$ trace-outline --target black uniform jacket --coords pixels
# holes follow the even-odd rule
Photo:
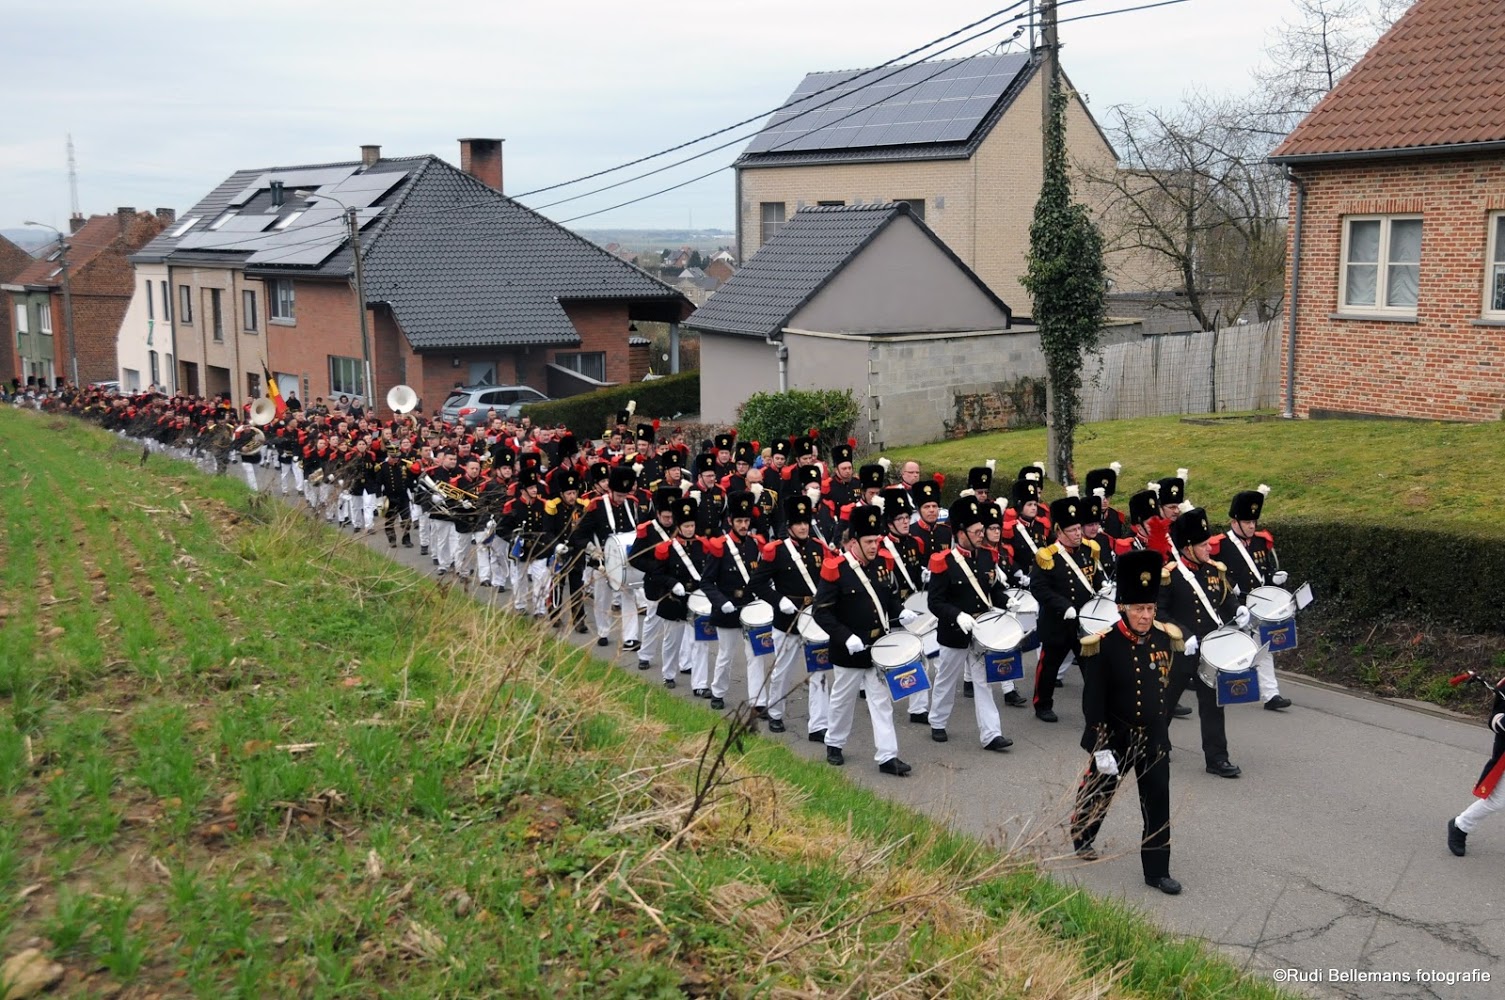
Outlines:
[[[752,588],[757,597],[774,606],[774,627],[787,634],[792,631],[797,612],[813,603],[814,591],[805,581],[807,577],[817,588],[824,560],[831,551],[812,535],[803,541],[791,538],[768,542],[762,547],[760,564],[752,579]],[[796,607],[796,614],[787,614],[779,608],[781,598],[786,598]],[[798,560],[790,552],[791,547],[795,550]]]
[[[755,535],[737,537],[733,532],[705,540],[705,547],[710,556],[702,587],[713,606],[712,623],[718,628],[740,628],[740,609],[757,599],[750,581],[759,568],[763,539]],[[733,546],[740,559],[742,567],[748,573],[745,580],[732,553]],[[737,609],[729,613],[722,610],[728,601]]]
[[[925,546],[920,539],[912,535],[886,536],[882,543],[882,550],[895,557],[894,580],[897,595],[901,602],[916,592],[923,592],[925,588],[923,573],[928,564]]]
[[[1098,546],[1094,541],[1084,539],[1074,552],[1057,543],[1041,548],[1035,557],[1035,566],[1030,575],[1030,591],[1040,605],[1038,627],[1042,643],[1054,645],[1070,645],[1077,639],[1078,621],[1064,617],[1068,609],[1079,610],[1094,597],[1101,582],[1097,575]],[[1075,561],[1091,589],[1084,588],[1082,581],[1066,562],[1067,558]]]
[[[926,586],[928,609],[938,618],[937,641],[942,646],[955,649],[967,648],[970,638],[957,624],[958,614],[965,613],[975,619],[995,607],[1004,607],[1007,598],[990,549],[979,547],[967,555],[959,548],[942,549],[930,557],[930,580]],[[979,586],[974,587],[958,562],[964,558]]]
[[[870,648],[872,643],[896,626],[901,606],[893,588],[891,559],[880,550],[879,558],[862,569],[881,605],[882,615],[853,567],[842,553],[836,553],[824,559],[815,597],[813,615],[815,622],[830,636],[829,655],[834,666],[864,670],[872,666]],[[847,641],[854,634],[862,641],[863,649],[855,655],[848,651]]]
[[[1174,563],[1167,563],[1163,569],[1157,616],[1159,620],[1174,624],[1185,634],[1201,639],[1220,625],[1211,617],[1196,590]],[[1200,583],[1223,625],[1231,625],[1240,602],[1227,575],[1224,564],[1215,560],[1193,565],[1180,558],[1180,561]]]
[[[1112,628],[1082,640],[1083,707],[1085,726],[1080,745],[1090,753],[1109,747],[1122,756],[1136,736],[1146,739],[1150,748],[1169,750],[1166,689],[1174,653],[1182,650],[1181,633],[1175,626],[1155,623],[1146,636],[1138,637],[1121,621]]]
[[[672,590],[676,583],[681,584],[687,595],[701,589],[701,581],[691,574],[679,552],[683,552],[702,579],[710,559],[703,540],[697,537],[687,541],[681,538],[658,543],[652,550],[654,561],[645,581],[645,592],[659,592],[663,594],[658,606],[658,616],[668,621],[682,622],[688,619],[687,598],[673,595]]]
[[[654,582],[651,575],[655,558],[655,549],[659,544],[668,540],[673,534],[673,528],[663,526],[656,517],[639,524],[637,531],[637,536],[629,553],[629,564],[644,574],[644,594],[649,601],[660,601],[672,586],[672,582],[666,587],[661,588],[659,583]]]
[[[1279,568],[1272,535],[1267,531],[1256,531],[1248,542],[1239,541],[1247,552],[1258,574],[1253,571],[1228,534],[1220,534],[1210,540],[1211,554],[1225,565],[1228,578],[1244,597],[1254,588],[1273,584],[1271,577]]]

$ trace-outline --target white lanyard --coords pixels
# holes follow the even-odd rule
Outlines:
[[[1039,550],[1037,545],[1034,541],[1027,524],[1022,520],[1016,523],[1017,533],[1023,538],[1031,552],[1032,555],[1037,554]]]
[[[1264,584],[1263,574],[1257,568],[1250,554],[1235,533],[1230,530],[1227,536],[1236,548],[1253,575],[1259,586]]]
[[[881,626],[887,632],[888,617],[881,602],[867,576],[852,554],[848,551],[844,553],[844,557],[856,574],[874,605]]]
[[[612,534],[618,534],[614,514],[614,506],[608,494],[604,501],[609,528]],[[637,527],[631,501],[624,501],[624,510],[627,515],[628,525],[631,529]]]
[[[915,585],[912,578],[908,573],[905,564],[892,539],[885,535],[884,542],[886,547],[893,556],[895,560],[896,566],[902,575],[908,587],[912,591],[917,591],[918,589]]]
[[[727,536],[728,547],[736,567],[743,579],[745,585],[750,583],[750,576],[748,572],[744,561],[740,553],[739,541],[735,536]]]
[[[1090,596],[1094,591],[1092,586],[1086,578],[1074,557],[1069,551],[1058,545],[1057,548],[1058,552],[1075,573],[1078,579],[1082,584],[1084,588]]]
[[[980,586],[972,570],[959,549],[954,547],[949,551],[965,576],[985,606],[992,607],[991,602]]]
[[[792,538],[785,537],[784,544],[811,595],[815,593],[816,587]]]
[[[1177,556],[1175,561],[1178,570],[1191,586],[1201,601],[1203,605],[1217,626],[1221,627],[1223,623],[1213,606],[1210,599],[1197,576],[1187,569],[1183,560]]]
[[[691,560],[677,537],[672,540],[672,545],[681,560],[694,581],[697,583],[701,582],[701,577],[695,568]]]

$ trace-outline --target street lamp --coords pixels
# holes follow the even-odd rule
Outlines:
[[[73,313],[71,298],[71,283],[67,255],[69,248],[66,237],[61,231],[49,225],[33,221],[26,221],[23,225],[49,229],[57,235],[59,247],[59,262],[63,279],[63,289],[65,318],[65,331],[68,341],[72,382],[76,390],[80,386]]]
[[[333,196],[304,190],[296,190],[295,196],[305,201],[326,200],[340,205],[346,215],[354,258],[354,278],[362,345],[366,395],[369,410],[375,411],[377,405],[372,370],[367,310],[364,293],[363,272],[360,245],[358,209]]]

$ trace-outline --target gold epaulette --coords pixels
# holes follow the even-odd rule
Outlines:
[[[559,498],[551,498],[544,501],[544,506],[545,512],[551,516],[557,515],[559,503]]]
[[[1208,561],[1210,565],[1214,566],[1220,573],[1226,573],[1228,567],[1224,563],[1214,560],[1209,559]]]
[[[1171,642],[1173,651],[1178,652],[1184,651],[1184,639],[1183,634],[1179,627],[1170,623],[1164,623],[1156,621],[1154,627],[1167,635]]]
[[[1082,637],[1080,644],[1081,656],[1095,656],[1099,651],[1101,641],[1114,629],[1110,627],[1098,633]]]
[[[1162,567],[1161,582],[1162,586],[1168,585],[1172,582],[1173,574],[1173,564],[1168,562]]]
[[[1099,555],[1101,550],[1099,544],[1093,540],[1089,539],[1083,539],[1083,544],[1088,546],[1094,557],[1094,560]]]
[[[1056,545],[1052,545],[1039,549],[1036,553],[1036,562],[1039,567],[1047,571],[1053,569],[1056,549]]]

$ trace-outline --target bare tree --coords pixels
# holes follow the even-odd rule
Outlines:
[[[1415,0],[1378,0],[1378,4],[1374,19],[1378,33],[1383,33],[1411,7]]]

